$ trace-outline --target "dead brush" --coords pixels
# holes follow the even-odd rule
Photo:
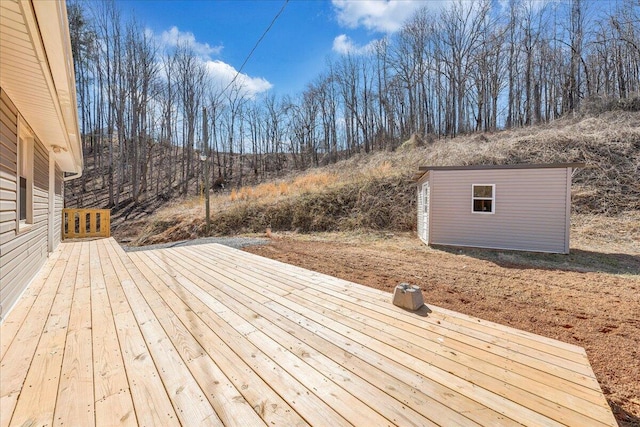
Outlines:
[[[231,202],[239,201],[260,200],[262,202],[273,202],[284,196],[288,196],[296,194],[311,193],[331,185],[336,182],[337,177],[333,174],[322,172],[317,172],[300,175],[290,180],[277,182],[271,182],[249,187],[242,187],[239,189],[233,189],[228,197]]]
[[[576,213],[590,215],[624,216],[640,209],[640,112],[615,111],[591,117],[563,119],[539,126],[484,134],[482,139],[474,135],[438,139],[428,145],[395,152],[363,153],[331,165],[293,174],[277,181],[234,189],[229,193],[212,196],[212,233],[221,235],[248,232],[264,234],[268,227],[274,232],[295,230],[300,232],[377,230],[395,232],[415,230],[415,187],[411,179],[418,167],[426,165],[443,166],[457,165],[574,162],[585,162],[587,167],[576,171],[573,178],[573,208]],[[193,230],[188,218],[204,217],[203,203],[199,197],[193,197],[162,210],[152,217],[152,224],[142,234],[142,241],[157,233],[159,239],[178,236],[177,230],[167,229],[182,226]],[[194,234],[191,230],[180,236]],[[583,227],[584,232],[593,228]]]

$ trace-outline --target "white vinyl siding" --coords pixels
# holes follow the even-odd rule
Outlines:
[[[425,189],[429,184],[429,173],[426,173],[417,183],[417,232],[418,236],[424,243],[429,244],[429,230],[425,230],[425,227],[429,227],[429,212],[431,200],[431,193],[425,193]],[[430,200],[425,200],[427,196]]]
[[[1,308],[0,319],[2,319],[46,260],[48,254],[47,245],[48,203],[48,166],[49,160],[47,151],[37,138],[32,139],[33,143],[33,198],[32,225],[22,232],[18,230],[18,147],[18,111],[4,91],[0,90],[0,146],[2,153],[0,164],[0,304]]]
[[[17,162],[18,170],[17,174],[18,190],[18,231],[22,231],[35,222],[34,221],[34,148],[35,142],[32,134],[22,119],[18,119],[18,155]]]
[[[424,212],[423,204],[422,189],[422,182],[418,182],[416,190],[417,204],[417,234],[420,239],[422,239],[424,234],[424,228],[423,230],[424,224],[423,220]]]
[[[543,169],[504,169],[434,170],[430,171],[431,196],[433,202],[431,206],[429,243],[447,245],[562,253],[566,253],[568,219],[567,176],[571,170],[567,168],[545,168]],[[499,194],[494,202],[500,204],[494,215],[478,215],[469,208],[469,192],[473,184],[488,182],[495,185],[494,194],[499,188]]]
[[[17,169],[17,111],[9,101],[4,92],[0,91],[0,240],[5,240],[9,236],[15,236],[17,220]]]
[[[64,207],[64,190],[63,173],[57,165],[55,168],[55,177],[54,200],[53,231],[53,248],[55,249],[61,241],[62,225],[61,227],[62,211]]]

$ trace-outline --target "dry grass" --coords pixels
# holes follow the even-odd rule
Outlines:
[[[394,232],[410,231],[415,228],[415,189],[410,178],[420,165],[449,165],[584,162],[588,167],[577,171],[573,179],[573,212],[593,217],[577,234],[597,235],[599,216],[623,217],[640,212],[640,113],[616,111],[593,117],[560,120],[548,125],[498,132],[494,134],[476,134],[450,139],[442,139],[420,147],[408,146],[394,152],[378,152],[371,154],[360,154],[332,165],[293,174],[287,178],[250,187],[244,187],[211,197],[213,234],[262,233],[268,228],[275,232],[285,231],[314,232],[326,231],[375,230]],[[204,213],[202,197],[197,197],[176,202],[155,214],[134,244],[146,244],[197,237],[204,234]]]
[[[578,214],[572,216],[571,240],[572,246],[578,249],[587,251],[592,250],[597,247],[599,252],[606,253],[627,253],[640,255],[640,211],[627,211],[625,214],[614,217],[592,214]]]
[[[294,178],[289,180],[281,180],[274,182],[268,182],[256,186],[242,187],[239,189],[232,189],[229,198],[231,202],[240,201],[247,201],[251,200],[263,203],[269,203],[277,201],[283,197],[315,192],[334,185],[337,180],[336,174],[319,171],[315,171]]]

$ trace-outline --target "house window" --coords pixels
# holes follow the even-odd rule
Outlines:
[[[18,180],[18,207],[17,205],[19,225],[18,231],[33,223],[33,154],[34,140],[32,135],[23,122],[19,122],[18,137]]]
[[[472,213],[484,213],[491,214],[495,213],[495,184],[472,184]]]

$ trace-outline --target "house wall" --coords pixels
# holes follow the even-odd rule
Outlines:
[[[56,248],[61,241],[62,231],[62,211],[64,207],[64,190],[63,173],[60,168],[56,165],[55,170],[54,204],[53,227],[53,248]]]
[[[543,169],[449,170],[430,170],[431,199],[429,244],[448,245],[560,253],[567,253],[569,248],[568,241],[569,214],[570,168],[547,168]],[[472,213],[471,184],[495,184],[495,214]]]
[[[33,224],[22,231],[17,230],[17,176],[18,111],[5,93],[0,88],[0,249],[0,319],[2,319],[46,260],[48,253],[48,240],[47,236],[49,205],[48,201],[49,189],[48,171],[49,167],[49,155],[43,144],[36,138],[34,142],[33,171]]]

